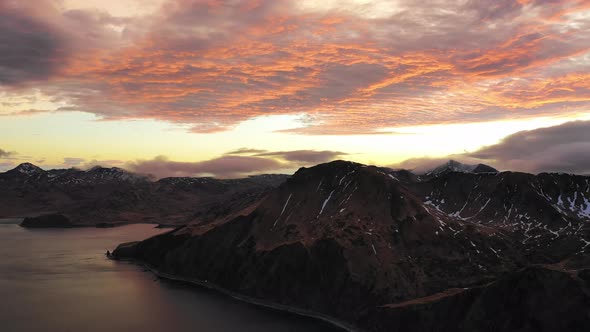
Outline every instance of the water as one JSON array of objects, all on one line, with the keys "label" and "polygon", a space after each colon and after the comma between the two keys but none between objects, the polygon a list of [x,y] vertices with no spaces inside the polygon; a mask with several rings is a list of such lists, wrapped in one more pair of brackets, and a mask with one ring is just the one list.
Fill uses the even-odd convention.
[{"label": "water", "polygon": [[321,322],[243,303],[212,291],[159,280],[150,273],[133,264],[108,260],[103,253],[123,242],[143,239],[167,230],[154,229],[152,225],[132,225],[115,228],[99,229],[95,228],[32,230],[22,228],[15,224],[16,220],[0,220],[0,330],[7,332],[25,332],[34,331],[53,332],[144,331],[155,332],[162,331],[181,332],[264,331],[307,332],[322,331],[335,332],[339,330]]}]

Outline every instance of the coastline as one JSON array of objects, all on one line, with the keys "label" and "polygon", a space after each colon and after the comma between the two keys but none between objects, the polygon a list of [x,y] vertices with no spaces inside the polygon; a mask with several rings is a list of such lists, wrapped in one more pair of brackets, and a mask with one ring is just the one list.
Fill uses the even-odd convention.
[{"label": "coastline", "polygon": [[82,224],[74,223],[69,226],[28,226],[22,225],[23,218],[0,218],[0,220],[5,219],[10,219],[21,220],[15,224],[17,224],[21,227],[28,229],[61,229],[84,228],[114,228],[126,226],[139,224],[154,225],[154,228],[158,228],[160,229],[177,227],[178,226],[167,225],[163,225],[158,223],[144,222],[118,222],[114,223],[104,222],[93,224]]},{"label": "coastline", "polygon": [[347,323],[329,316],[308,310],[303,309],[262,300],[258,299],[235,292],[219,286],[213,283],[206,281],[192,278],[188,278],[172,275],[161,271],[140,260],[129,258],[119,258],[107,257],[111,260],[131,263],[145,268],[155,275],[159,278],[170,281],[185,283],[193,287],[200,287],[212,290],[224,295],[229,296],[239,301],[250,304],[279,311],[285,312],[322,321],[348,332],[365,332]]}]

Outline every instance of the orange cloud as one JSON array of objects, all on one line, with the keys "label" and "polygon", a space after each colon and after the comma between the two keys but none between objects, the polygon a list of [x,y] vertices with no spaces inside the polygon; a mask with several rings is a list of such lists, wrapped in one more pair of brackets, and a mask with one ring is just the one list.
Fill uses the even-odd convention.
[{"label": "orange cloud", "polygon": [[[69,109],[97,114],[105,119],[155,119],[190,125],[195,133],[225,130],[253,117],[281,114],[305,114],[308,120],[305,127],[290,131],[309,134],[370,134],[400,126],[457,122],[482,121],[511,117],[522,117],[560,112],[568,105],[577,109],[590,105],[590,94],[583,71],[590,69],[579,59],[590,53],[590,23],[571,14],[588,11],[588,1],[563,2],[549,1],[484,1],[441,5],[438,1],[400,2],[400,11],[385,17],[373,17],[355,7],[332,9],[301,9],[295,1],[256,0],[243,2],[171,0],[156,15],[121,19],[98,12],[66,12],[55,14],[51,21],[59,40],[68,40],[68,54],[56,53],[56,58],[63,57],[64,66],[52,67],[41,78],[46,84],[35,82],[42,91],[69,105]],[[0,77],[9,70],[9,63],[0,63]],[[1,33],[17,34],[8,27]],[[44,59],[33,59],[44,67]],[[92,36],[90,44],[82,36]]]}]

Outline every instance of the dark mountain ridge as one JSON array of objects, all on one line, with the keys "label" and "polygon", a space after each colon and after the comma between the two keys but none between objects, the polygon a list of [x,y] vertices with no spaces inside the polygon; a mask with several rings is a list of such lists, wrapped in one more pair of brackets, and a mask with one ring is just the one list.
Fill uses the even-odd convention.
[{"label": "dark mountain ridge", "polygon": [[[29,217],[62,215],[73,225],[107,225],[137,222],[146,222],[170,224],[197,222],[207,222],[223,215],[228,216],[256,201],[269,190],[277,186],[288,177],[284,175],[265,175],[253,176],[243,179],[185,178],[167,178],[153,181],[148,177],[132,173],[120,168],[111,168],[95,167],[86,171],[75,169],[44,170],[32,164],[25,163],[0,175],[0,217]],[[44,222],[40,222],[30,219],[29,225],[43,226]],[[48,220],[52,218],[43,218],[39,220]]]},{"label": "dark mountain ridge", "polygon": [[[590,217],[587,213],[590,187],[587,177],[559,174],[535,175],[511,172],[444,172],[431,177],[421,177],[406,171],[395,171],[343,161],[336,161],[309,168],[303,168],[234,218],[220,218],[205,224],[189,225],[144,241],[119,247],[114,253],[115,258],[131,258],[142,262],[161,272],[189,279],[205,280],[218,286],[250,297],[315,312],[342,320],[362,330],[375,331],[401,330],[408,331],[584,331],[590,328],[590,299],[588,289],[589,258],[586,250],[590,241]],[[568,311],[550,311],[553,301],[561,301]],[[490,315],[495,312],[508,322],[495,322]],[[508,317],[510,310],[524,313],[518,317]],[[546,291],[555,287],[561,291]]]}]

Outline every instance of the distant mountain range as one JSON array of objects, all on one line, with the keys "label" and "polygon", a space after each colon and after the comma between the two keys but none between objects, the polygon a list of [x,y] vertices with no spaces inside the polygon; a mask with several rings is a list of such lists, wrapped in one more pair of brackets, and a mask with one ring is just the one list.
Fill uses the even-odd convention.
[{"label": "distant mountain range", "polygon": [[[93,225],[106,226],[127,223],[147,222],[174,225],[193,222],[207,222],[232,215],[256,202],[270,190],[276,187],[286,179],[287,175],[262,175],[241,179],[187,178],[166,178],[154,181],[145,176],[134,174],[119,168],[110,168],[96,167],[86,171],[75,169],[44,170],[30,163],[25,163],[0,175],[0,217],[33,217],[27,220],[26,226],[66,226]],[[46,215],[40,222],[34,217]]]},{"label": "distant mountain range", "polygon": [[590,178],[565,174],[531,174],[497,171],[486,165],[467,166],[451,162],[423,175],[341,161],[336,161],[298,171],[279,186],[269,191],[249,208],[230,218],[219,218],[207,224],[191,224],[141,242],[121,245],[114,253],[114,258],[139,260],[166,276],[200,281],[203,285],[227,290],[251,301],[277,305],[302,313],[329,317],[351,328],[366,331],[590,331]]}]

